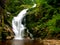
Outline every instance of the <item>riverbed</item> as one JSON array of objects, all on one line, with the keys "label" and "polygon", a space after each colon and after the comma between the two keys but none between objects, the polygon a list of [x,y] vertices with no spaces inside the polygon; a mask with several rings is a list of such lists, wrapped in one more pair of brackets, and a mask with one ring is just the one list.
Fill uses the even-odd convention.
[{"label": "riverbed", "polygon": [[6,40],[4,41],[0,41],[0,45],[60,45],[60,40]]}]

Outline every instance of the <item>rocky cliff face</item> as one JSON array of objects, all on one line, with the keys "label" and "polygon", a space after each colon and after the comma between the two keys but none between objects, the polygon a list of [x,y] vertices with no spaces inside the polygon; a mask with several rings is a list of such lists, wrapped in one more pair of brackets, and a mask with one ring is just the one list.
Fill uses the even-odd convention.
[{"label": "rocky cliff face", "polygon": [[10,20],[6,20],[8,17],[5,10],[5,0],[0,0],[0,39],[2,39],[3,37],[3,40],[5,36],[6,39],[11,39],[14,35],[13,30],[12,32],[12,27],[8,25],[10,24],[9,21]]}]

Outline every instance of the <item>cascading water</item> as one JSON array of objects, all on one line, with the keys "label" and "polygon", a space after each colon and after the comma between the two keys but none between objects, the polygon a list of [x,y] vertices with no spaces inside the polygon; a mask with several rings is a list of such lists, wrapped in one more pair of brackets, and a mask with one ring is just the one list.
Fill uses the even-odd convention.
[{"label": "cascading water", "polygon": [[26,14],[28,9],[25,9],[21,11],[18,15],[18,16],[13,18],[12,23],[13,31],[15,34],[15,38],[13,39],[23,39],[22,36],[23,31],[25,27],[23,26],[22,21],[23,18]]},{"label": "cascading water", "polygon": [[[25,27],[24,26],[22,23],[22,21],[27,12],[28,9],[25,9],[21,11],[17,16],[13,18],[12,23],[13,33],[14,31],[15,35],[14,39],[21,40],[25,39],[23,38],[24,32]],[[32,7],[32,8],[36,7],[36,5],[35,3]]]}]

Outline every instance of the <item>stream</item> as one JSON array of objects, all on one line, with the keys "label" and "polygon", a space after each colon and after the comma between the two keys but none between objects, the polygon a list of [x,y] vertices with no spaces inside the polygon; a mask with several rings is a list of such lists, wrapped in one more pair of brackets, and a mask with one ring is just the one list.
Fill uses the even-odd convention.
[{"label": "stream", "polygon": [[31,40],[8,40],[4,41],[0,41],[0,45],[43,45],[43,43],[39,43],[39,41]]}]

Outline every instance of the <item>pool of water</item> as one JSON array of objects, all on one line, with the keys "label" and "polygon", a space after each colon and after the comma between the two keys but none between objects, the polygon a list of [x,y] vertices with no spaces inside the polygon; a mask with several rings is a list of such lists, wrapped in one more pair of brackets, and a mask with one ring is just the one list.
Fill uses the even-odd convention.
[{"label": "pool of water", "polygon": [[0,45],[42,45],[44,44],[37,40],[6,40],[4,41],[0,41]]}]

